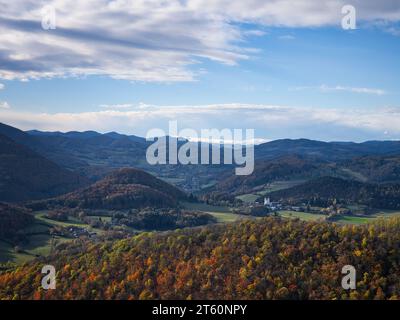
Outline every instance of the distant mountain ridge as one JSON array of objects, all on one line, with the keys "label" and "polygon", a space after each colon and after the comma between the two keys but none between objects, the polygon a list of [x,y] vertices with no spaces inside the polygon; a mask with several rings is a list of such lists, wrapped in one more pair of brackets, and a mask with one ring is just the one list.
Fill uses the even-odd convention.
[{"label": "distant mountain ridge", "polygon": [[[281,178],[287,179],[289,174],[300,175],[312,175],[306,178],[316,178],[326,175],[380,183],[400,181],[400,175],[397,171],[397,162],[392,159],[382,166],[379,159],[375,161],[367,160],[371,168],[367,168],[356,158],[369,157],[377,157],[394,158],[400,155],[400,141],[369,141],[360,143],[348,142],[325,142],[306,139],[280,139],[255,146],[255,170],[252,175],[244,177],[232,176],[232,165],[218,165],[214,166],[200,165],[149,165],[146,160],[146,149],[151,143],[140,137],[125,135],[113,132],[103,134],[93,131],[78,132],[74,131],[65,133],[59,132],[44,132],[33,130],[25,132],[0,123],[0,134],[4,134],[19,143],[27,146],[39,154],[63,167],[77,172],[94,181],[101,179],[108,173],[119,168],[130,167],[139,168],[160,177],[171,180],[178,186],[189,192],[197,192],[217,183],[221,184],[236,192],[237,186],[244,190],[253,187],[259,183],[263,184]],[[292,163],[286,163],[271,165],[270,161],[278,162],[284,158],[296,158],[304,160],[297,160]],[[305,161],[304,168],[296,168],[296,161]],[[278,165],[280,169],[275,173]]]},{"label": "distant mountain ridge", "polygon": [[108,132],[103,134],[95,131],[85,131],[81,132],[77,131],[61,132],[59,131],[51,132],[35,130],[29,130],[25,132],[32,136],[45,137],[62,137],[82,139],[86,139],[103,136],[107,136],[115,139],[126,138],[132,141],[140,142],[145,143],[146,139],[142,137],[131,135],[120,134],[116,132]]},{"label": "distant mountain ridge", "polygon": [[[289,154],[305,155],[324,159],[329,158],[337,160],[340,159],[348,159],[356,156],[371,155],[381,155],[400,154],[400,141],[368,141],[359,143],[351,142],[326,142],[300,138],[301,139],[280,139],[260,144],[255,146],[255,154],[257,159],[268,159],[280,157]],[[134,142],[145,145],[149,144],[145,138],[133,135],[120,134],[116,132],[110,132],[102,134],[95,131],[88,131],[80,132],[76,131],[64,132],[47,132],[36,130],[23,131],[7,125],[0,123],[0,133],[22,144],[32,143],[36,146],[42,143],[52,145],[56,142],[63,142],[72,138],[85,140],[90,140],[90,143],[100,143],[104,146],[113,146],[116,140]],[[63,138],[66,140],[57,140],[54,138]]]},{"label": "distant mountain ridge", "polygon": [[[276,159],[288,155],[296,155],[309,157],[327,161],[339,161],[359,157],[374,155],[400,155],[400,141],[368,141],[359,143],[351,142],[327,142],[304,139],[281,139],[268,142],[255,146],[255,158],[266,160]],[[136,136],[130,136],[112,132],[102,134],[92,131],[81,132],[53,133],[48,133],[36,131],[28,131],[29,134],[42,137],[42,143],[47,144],[51,141],[46,141],[45,137],[57,137],[68,138],[87,139],[87,143],[94,144],[98,143],[104,148],[116,148],[120,147],[135,148],[141,153],[141,157],[144,158],[146,148],[150,143],[143,138]],[[133,145],[130,143],[138,143]],[[106,138],[111,138],[112,140]]]},{"label": "distant mountain ridge", "polygon": [[256,159],[272,159],[291,154],[307,156],[330,161],[336,161],[371,155],[387,155],[400,154],[400,141],[368,141],[360,143],[350,142],[325,142],[306,139],[282,139],[269,142],[255,146],[255,153]]}]

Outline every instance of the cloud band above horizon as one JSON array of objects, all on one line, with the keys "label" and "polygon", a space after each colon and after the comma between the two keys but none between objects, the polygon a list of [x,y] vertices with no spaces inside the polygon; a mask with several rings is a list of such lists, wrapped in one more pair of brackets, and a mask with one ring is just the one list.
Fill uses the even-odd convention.
[{"label": "cloud band above horizon", "polygon": [[103,110],[95,112],[69,113],[36,113],[18,112],[7,109],[0,110],[1,121],[24,130],[36,129],[44,131],[80,131],[93,130],[101,132],[115,131],[121,133],[145,136],[148,130],[155,128],[167,130],[169,120],[178,120],[179,129],[190,128],[198,131],[202,129],[213,128],[221,129],[226,128],[255,129],[255,135],[259,142],[284,138],[306,138],[326,141],[341,140],[349,141],[382,140],[400,139],[400,108],[347,109],[347,110],[328,108],[259,105],[243,104],[225,104],[182,106],[158,106],[141,104],[129,110]]}]

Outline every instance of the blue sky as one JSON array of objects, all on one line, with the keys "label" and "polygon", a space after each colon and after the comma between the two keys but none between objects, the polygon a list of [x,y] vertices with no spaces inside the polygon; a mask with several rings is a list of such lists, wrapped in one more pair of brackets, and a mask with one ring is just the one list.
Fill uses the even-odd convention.
[{"label": "blue sky", "polygon": [[[254,16],[254,8],[262,8],[264,2],[250,1],[252,7],[233,7],[231,12],[223,10],[224,1],[210,12],[200,12],[194,0],[183,7],[174,0],[164,9],[156,0],[150,5],[137,1],[130,4],[136,6],[131,16],[119,1],[110,6],[110,1],[97,1],[108,7],[97,14],[93,14],[93,7],[84,5],[76,11],[88,14],[85,23],[67,12],[72,3],[60,0],[35,2],[21,1],[0,15],[0,86],[0,120],[23,129],[116,131],[130,134],[145,135],[147,130],[155,127],[166,128],[169,120],[177,120],[181,128],[254,128],[258,139],[299,138],[363,141],[373,139],[400,139],[400,27],[400,5],[393,7],[393,1],[384,1],[379,5],[356,1],[358,29],[344,31],[340,26],[341,1],[327,1],[329,9],[307,0],[310,12],[291,10],[277,0],[271,1],[275,6],[259,10],[260,16]],[[50,3],[56,10],[58,27],[54,30],[41,30],[38,9]],[[128,23],[120,30],[113,23],[104,30],[94,22],[100,13],[104,17],[112,13]],[[35,18],[39,27],[35,28]]]}]

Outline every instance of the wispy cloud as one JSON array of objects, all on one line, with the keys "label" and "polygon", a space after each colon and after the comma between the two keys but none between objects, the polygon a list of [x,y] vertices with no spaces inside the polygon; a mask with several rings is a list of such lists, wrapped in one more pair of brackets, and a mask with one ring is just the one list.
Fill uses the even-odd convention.
[{"label": "wispy cloud", "polygon": [[0,90],[4,89],[5,87],[5,85],[1,83],[0,84]]},{"label": "wispy cloud", "polygon": [[126,104],[104,104],[100,105],[100,108],[107,109],[129,109],[135,106],[132,104],[128,104],[128,103]]},{"label": "wispy cloud", "polygon": [[52,131],[89,130],[95,130],[103,132],[115,131],[145,136],[148,130],[152,128],[159,128],[167,130],[169,120],[177,120],[180,129],[191,128],[198,131],[205,128],[250,128],[255,129],[257,139],[298,138],[305,138],[325,140],[354,140],[358,141],[372,139],[400,139],[400,108],[376,108],[370,109],[350,108],[344,109],[309,107],[239,104],[227,104],[164,106],[153,105],[131,110],[103,110],[96,112],[42,114],[37,114],[4,110],[0,111],[2,121],[24,129],[36,129]]},{"label": "wispy cloud", "polygon": [[253,36],[263,36],[269,34],[265,31],[259,30],[248,30],[243,32],[244,35]]},{"label": "wispy cloud", "polygon": [[[243,1],[221,0],[189,0],[185,1],[143,0],[96,0],[84,1],[60,0],[0,0],[0,32],[1,36],[0,49],[0,78],[24,80],[42,78],[90,75],[104,75],[119,79],[169,82],[194,80],[201,71],[200,61],[207,59],[229,65],[234,65],[250,57],[256,49],[246,47],[246,38],[250,36],[259,36],[265,34],[256,27],[253,31],[241,27],[241,23],[252,23],[258,26],[305,27],[339,26],[342,17],[341,8],[349,1],[341,0],[331,0],[319,1],[301,0],[293,1],[279,0],[267,1],[261,0]],[[400,21],[400,2],[389,0],[354,0],[353,4],[357,9],[357,18],[361,21],[385,21],[385,29],[390,28],[392,23]],[[57,25],[55,30],[43,30],[40,23],[42,18],[41,10],[45,4],[55,7],[57,15]]]},{"label": "wispy cloud", "polygon": [[4,101],[0,101],[0,109],[10,109],[10,104],[9,106],[8,102]]},{"label": "wispy cloud", "polygon": [[379,95],[385,95],[386,91],[381,89],[371,88],[359,87],[355,87],[337,86],[331,87],[323,85],[321,87],[320,85],[320,90],[325,91],[343,91],[357,93],[361,93]]},{"label": "wispy cloud", "polygon": [[339,91],[355,93],[369,94],[378,95],[386,95],[387,93],[385,90],[381,89],[374,88],[358,87],[352,87],[339,85],[335,86],[329,86],[322,84],[324,85],[314,86],[302,86],[291,88],[290,89],[291,91],[314,90],[318,90],[324,92]]},{"label": "wispy cloud", "polygon": [[[0,78],[9,79],[22,79],[90,75],[106,75],[117,79],[172,82],[177,81],[192,81],[198,73],[192,66],[196,66],[200,59],[209,59],[223,64],[234,65],[240,60],[248,58],[248,54],[243,45],[246,35],[236,26],[227,22],[223,16],[200,11],[192,4],[185,4],[178,1],[118,0],[114,1],[96,0],[81,2],[64,0],[44,1],[23,1],[7,2],[0,0],[0,33],[2,37],[0,48]],[[44,4],[54,6],[57,14],[57,25],[55,30],[42,30],[41,25],[41,9]],[[242,46],[235,45],[240,41]]]}]

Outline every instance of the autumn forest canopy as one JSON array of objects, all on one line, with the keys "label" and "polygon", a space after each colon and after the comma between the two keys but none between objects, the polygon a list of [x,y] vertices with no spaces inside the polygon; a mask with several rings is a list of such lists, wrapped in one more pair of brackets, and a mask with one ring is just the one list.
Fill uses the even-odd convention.
[{"label": "autumn forest canopy", "polygon": [[[161,234],[155,233],[143,233],[132,238],[114,242],[98,243],[79,241],[59,246],[56,253],[47,258],[38,260],[13,270],[5,271],[0,274],[0,298],[7,299],[398,299],[400,295],[400,219],[380,220],[370,225],[356,226],[278,219],[270,217],[255,221],[244,221],[227,225],[215,225],[194,230],[186,229]],[[56,266],[58,283],[57,290],[43,290],[40,285],[42,266],[45,262]],[[344,265],[353,265],[357,271],[357,290],[344,291],[341,286],[341,270]]]}]

